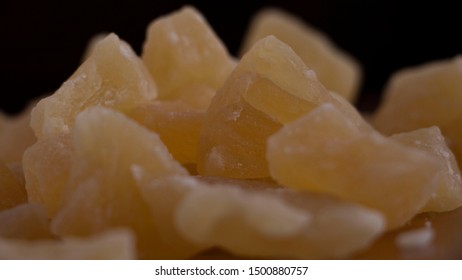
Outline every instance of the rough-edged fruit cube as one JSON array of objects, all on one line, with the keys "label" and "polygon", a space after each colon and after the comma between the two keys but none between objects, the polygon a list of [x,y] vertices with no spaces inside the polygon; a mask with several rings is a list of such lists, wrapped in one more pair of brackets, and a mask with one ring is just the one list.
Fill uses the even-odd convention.
[{"label": "rough-edged fruit cube", "polygon": [[52,222],[52,231],[60,236],[75,235],[90,235],[115,227],[127,227],[132,229],[137,237],[137,244],[141,258],[168,258],[171,254],[168,247],[160,240],[148,206],[143,201],[137,186],[141,182],[170,174],[187,174],[186,170],[173,159],[157,135],[131,120],[124,115],[111,109],[100,107],[94,107],[86,110],[77,116],[73,132],[74,157],[72,161],[70,178],[64,192],[65,198],[63,206]]},{"label": "rough-edged fruit cube", "polygon": [[[201,95],[210,95],[210,90],[213,94],[221,86],[235,64],[222,43],[203,17],[196,9],[187,6],[173,13],[154,20],[148,27],[146,40],[143,47],[142,58],[157,84],[160,99],[176,99],[182,95],[196,94],[200,99]],[[196,88],[195,92],[191,92],[192,88]]]},{"label": "rough-edged fruit cube", "polygon": [[41,100],[33,110],[31,118],[31,125],[38,139],[53,137],[69,133],[78,113],[89,107],[98,105],[112,108],[123,112],[127,112],[138,105],[154,99],[157,95],[155,84],[146,68],[128,44],[122,41],[114,34],[110,34],[96,45],[92,54],[62,86],[52,95]]},{"label": "rough-edged fruit cube", "polygon": [[25,185],[29,201],[42,205],[45,209],[49,218],[54,217],[61,206],[63,193],[69,177],[73,152],[73,145],[69,134],[66,134],[58,136],[39,140],[24,152],[23,161],[23,170],[25,178]]},{"label": "rough-edged fruit cube", "polygon": [[393,135],[392,138],[406,145],[420,149],[429,153],[437,159],[439,163],[439,172],[436,180],[437,188],[427,203],[422,210],[424,212],[438,212],[454,210],[462,205],[462,185],[461,174],[456,160],[453,153],[448,147],[442,134],[438,127],[434,126],[429,128],[425,128]]},{"label": "rough-edged fruit cube", "polygon": [[191,108],[188,104],[180,101],[158,101],[139,106],[126,115],[158,134],[162,141],[167,147],[169,151],[176,160],[183,164],[192,163],[196,163],[198,141],[205,114],[203,110]]},{"label": "rough-edged fruit cube", "polygon": [[110,34],[102,32],[104,33],[98,33],[93,35],[88,41],[85,49],[82,55],[81,60],[82,63],[90,57],[95,50],[99,42],[106,38],[106,37]]},{"label": "rough-edged fruit cube", "polygon": [[351,57],[336,47],[332,41],[319,31],[293,16],[276,9],[268,9],[262,11],[254,17],[243,45],[241,53],[243,54],[249,50],[257,41],[269,35],[273,35],[288,45],[299,55],[306,65],[314,70],[317,74],[321,83],[325,85],[328,89],[339,94],[350,101],[354,101],[358,92],[361,78],[361,70],[359,64]]},{"label": "rough-edged fruit cube", "polygon": [[50,225],[45,211],[41,205],[25,203],[0,212],[0,237],[5,238],[34,240],[51,238],[52,236],[50,229]]},{"label": "rough-edged fruit cube", "polygon": [[433,62],[399,71],[393,75],[387,86],[382,103],[373,117],[372,122],[377,129],[386,134],[391,134],[410,131],[435,125],[439,127],[459,162],[462,160],[462,137],[460,131],[462,123],[462,115],[460,109],[462,105],[462,57],[458,56],[453,59]]},{"label": "rough-edged fruit cube", "polygon": [[[166,238],[174,239],[180,244],[195,244],[199,248],[208,248],[219,247],[241,256],[264,258],[342,258],[369,245],[385,228],[385,220],[379,212],[325,196],[307,193],[300,193],[287,189],[270,187],[264,182],[256,181],[245,181],[241,184],[235,179],[233,184],[220,182],[218,178],[211,184],[201,179],[184,176],[171,176],[157,179],[141,186],[143,196],[159,222],[166,225],[158,227]],[[224,177],[224,182],[229,181]]]},{"label": "rough-edged fruit cube", "polygon": [[269,176],[265,155],[266,139],[284,124],[292,121],[304,114],[309,112],[321,104],[328,102],[335,104],[344,111],[361,126],[367,126],[358,113],[348,102],[338,95],[330,93],[318,80],[314,71],[310,70],[297,55],[293,52],[291,48],[273,36],[269,36],[256,43],[253,47],[241,60],[212,101],[205,118],[198,149],[198,170],[201,175],[243,178],[261,178]]},{"label": "rough-edged fruit cube", "polygon": [[379,210],[386,216],[388,228],[396,228],[412,218],[427,202],[436,188],[434,181],[439,171],[439,165],[437,159],[423,151],[401,144],[395,140],[387,138],[372,130],[367,131],[359,129],[348,117],[331,104],[325,104],[310,113],[287,125],[269,138],[267,155],[271,176],[281,184],[290,188],[328,194],[350,201],[359,203],[367,207]]},{"label": "rough-edged fruit cube", "polygon": [[117,259],[124,260],[136,258],[135,242],[135,238],[131,232],[127,230],[118,229],[109,231],[98,235],[84,238],[75,238],[67,237],[62,240],[46,240],[34,241],[12,240],[0,238],[0,259],[21,259],[32,260],[36,259],[55,260],[61,259],[66,260],[100,260]]}]

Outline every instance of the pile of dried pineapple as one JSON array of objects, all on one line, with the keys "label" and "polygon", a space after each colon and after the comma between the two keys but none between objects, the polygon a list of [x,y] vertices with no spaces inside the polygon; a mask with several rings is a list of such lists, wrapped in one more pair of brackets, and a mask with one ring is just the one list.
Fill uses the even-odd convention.
[{"label": "pile of dried pineapple", "polygon": [[395,75],[387,89],[383,105],[368,123],[349,102],[354,100],[360,83],[360,69],[356,62],[340,51],[323,35],[285,14],[274,10],[264,11],[255,18],[245,41],[242,58],[237,60],[231,56],[197,10],[187,7],[154,21],[149,27],[140,59],[127,44],[112,33],[89,47],[87,59],[54,94],[43,99],[20,116],[13,118],[1,116],[0,125],[0,258],[93,259],[142,259],[191,258],[211,248],[220,248],[240,257],[275,258],[346,258],[366,248],[385,232],[400,227],[419,213],[431,211],[450,211],[462,205],[462,182],[456,160],[462,158],[462,112],[462,62],[460,58],[404,71]]}]

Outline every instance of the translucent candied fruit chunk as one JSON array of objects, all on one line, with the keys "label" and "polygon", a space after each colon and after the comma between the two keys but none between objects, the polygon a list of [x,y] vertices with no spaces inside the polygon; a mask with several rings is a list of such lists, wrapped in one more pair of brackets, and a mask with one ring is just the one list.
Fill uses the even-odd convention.
[{"label": "translucent candied fruit chunk", "polygon": [[261,178],[269,176],[265,155],[266,139],[284,124],[292,121],[326,102],[331,102],[340,108],[361,126],[367,126],[353,107],[341,97],[330,93],[318,80],[315,73],[305,65],[301,59],[293,52],[291,48],[273,36],[269,36],[256,43],[248,53],[243,57],[214,98],[206,114],[198,148],[198,170],[201,175],[241,178]]},{"label": "translucent candied fruit chunk", "polygon": [[454,210],[462,205],[462,185],[461,174],[456,160],[453,153],[448,147],[442,134],[438,127],[434,126],[429,128],[424,128],[408,132],[393,135],[392,138],[406,145],[420,149],[429,153],[437,159],[439,163],[439,172],[435,183],[437,187],[429,200],[422,210],[424,212],[438,212]]},{"label": "translucent candied fruit chunk", "polygon": [[142,59],[158,85],[160,99],[175,99],[182,95],[191,95],[190,89],[195,88],[194,94],[200,98],[214,93],[223,83],[235,64],[224,46],[203,17],[196,9],[187,6],[178,11],[155,20],[148,27],[146,41],[143,46]]},{"label": "translucent candied fruit chunk", "polygon": [[101,232],[114,227],[127,227],[132,229],[137,237],[137,244],[141,258],[167,258],[172,256],[168,246],[159,239],[156,228],[148,207],[143,201],[137,187],[137,183],[170,174],[187,174],[186,170],[173,159],[157,135],[118,112],[111,109],[100,107],[94,107],[86,110],[78,115],[73,130],[72,141],[75,151],[72,161],[70,177],[64,193],[65,199],[62,207],[52,222],[52,231],[61,236],[74,235],[85,236]]},{"label": "translucent candied fruit chunk", "polygon": [[459,162],[462,160],[462,138],[460,132],[460,128],[462,124],[462,113],[460,109],[462,105],[462,57],[458,56],[452,59],[432,62],[419,66],[402,70],[394,74],[388,83],[385,91],[383,100],[380,105],[372,120],[373,125],[380,131],[387,134],[399,133],[438,125]]},{"label": "translucent candied fruit chunk", "polygon": [[73,145],[69,134],[60,135],[60,136],[40,140],[28,148],[24,153],[22,162],[25,179],[25,185],[29,201],[35,203],[39,204],[45,208],[48,217],[54,217],[62,203],[62,196],[70,174],[71,164],[73,152]]},{"label": "translucent candied fruit chunk", "polygon": [[0,210],[7,209],[23,203],[27,202],[27,194],[25,188],[18,180],[12,171],[0,160]]},{"label": "translucent candied fruit chunk", "polygon": [[212,185],[194,177],[178,176],[170,176],[157,179],[141,186],[142,193],[153,213],[164,213],[159,219],[166,225],[158,228],[167,236],[182,241],[186,240],[200,248],[220,247],[240,256],[284,258],[340,258],[366,247],[385,229],[384,217],[376,211],[331,198],[307,193],[298,193],[291,190],[271,187],[267,188],[265,183],[257,181],[245,181],[242,187],[239,183],[230,184],[221,182],[217,178]]},{"label": "translucent candied fruit chunk", "polygon": [[48,239],[52,237],[50,226],[46,213],[42,206],[35,204],[24,203],[9,209],[0,212],[0,237],[4,238],[33,240]]},{"label": "translucent candied fruit chunk", "polygon": [[388,139],[374,131],[361,130],[344,114],[331,104],[325,104],[294,122],[285,126],[268,139],[268,145],[267,156],[272,177],[283,185],[295,189],[329,194],[349,201],[356,202],[368,207],[379,210],[386,216],[388,228],[396,228],[412,218],[427,202],[436,188],[434,182],[439,170],[439,165],[436,159],[427,153],[414,148],[403,145],[392,139]]},{"label": "translucent candied fruit chunk", "polygon": [[158,101],[143,105],[136,108],[127,114],[131,118],[158,134],[162,141],[167,147],[169,151],[176,160],[183,164],[192,163],[196,163],[197,153],[197,148],[200,132],[203,124],[205,113],[203,110],[195,109],[188,105],[182,102],[166,101]]},{"label": "translucent candied fruit chunk", "polygon": [[247,34],[242,49],[242,53],[246,52],[259,40],[269,35],[273,35],[288,45],[299,55],[306,65],[316,71],[320,81],[330,90],[339,94],[350,101],[354,101],[357,94],[361,78],[361,70],[359,64],[351,57],[336,47],[331,40],[319,31],[303,22],[295,17],[280,10],[272,9],[268,9],[262,11],[254,17]]},{"label": "translucent candied fruit chunk", "polygon": [[144,103],[157,97],[156,87],[148,71],[129,45],[121,40],[114,34],[110,34],[104,39],[98,42],[90,56],[77,70],[54,94],[41,100],[33,110],[31,118],[31,125],[38,139],[53,137],[69,133],[78,113],[89,107],[98,105],[112,108],[122,112],[128,111],[140,104]]},{"label": "translucent candied fruit chunk", "polygon": [[0,238],[0,259],[21,259],[32,260],[36,259],[55,260],[63,259],[66,260],[100,260],[117,259],[124,260],[136,258],[135,239],[131,231],[118,229],[110,231],[94,236],[83,238],[77,238],[67,237],[60,240],[44,240],[36,241],[12,240]]}]

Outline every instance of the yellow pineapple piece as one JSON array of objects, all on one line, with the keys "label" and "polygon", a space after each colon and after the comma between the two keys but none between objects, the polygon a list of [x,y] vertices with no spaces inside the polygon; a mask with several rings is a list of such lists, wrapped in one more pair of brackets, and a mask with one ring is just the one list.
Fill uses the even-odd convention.
[{"label": "yellow pineapple piece", "polygon": [[387,219],[387,225],[389,229],[400,226],[413,217],[427,202],[436,188],[435,179],[438,174],[440,166],[437,159],[427,153],[415,148],[405,146],[392,139],[388,139],[374,131],[361,130],[344,114],[334,106],[326,103],[315,110],[292,123],[287,125],[269,138],[267,155],[271,176],[283,185],[295,189],[330,194],[346,200],[359,203],[363,205],[383,212]]},{"label": "yellow pineapple piece", "polygon": [[159,100],[138,107],[128,114],[140,123],[159,134],[162,140],[166,145],[176,160],[182,163],[196,163],[197,144],[204,117],[204,113],[216,91],[222,84],[231,71],[235,64],[234,60],[230,57],[225,47],[199,12],[191,7],[186,7],[180,10],[155,20],[149,26],[146,40],[144,44],[142,58],[157,83],[159,91]]},{"label": "yellow pineapple piece", "polygon": [[187,6],[178,11],[155,20],[148,27],[146,40],[143,47],[142,58],[157,84],[159,92],[159,98],[169,100],[178,98],[184,95],[194,94],[199,98],[208,97],[209,99],[222,84],[231,71],[235,64],[222,43],[200,13],[194,8]]},{"label": "yellow pineapple piece", "polygon": [[7,209],[23,203],[27,202],[27,194],[25,188],[18,180],[15,175],[4,163],[0,161],[0,210]]},{"label": "yellow pineapple piece", "polygon": [[40,259],[55,260],[59,259],[70,260],[97,260],[118,259],[123,260],[136,258],[135,239],[132,233],[127,230],[118,229],[110,231],[97,235],[85,238],[73,238],[67,237],[62,240],[30,241],[14,240],[0,238],[0,259]]},{"label": "yellow pineapple piece", "polygon": [[63,191],[68,181],[71,167],[71,163],[73,152],[73,145],[69,134],[65,134],[59,136],[40,140],[26,150],[23,157],[23,167],[25,179],[25,185],[28,195],[29,201],[42,205],[45,209],[48,217],[54,217],[62,203]]},{"label": "yellow pineapple piece", "polygon": [[97,33],[90,38],[88,42],[85,50],[82,56],[81,61],[82,63],[90,57],[96,48],[99,42],[106,38],[109,34],[107,33]]},{"label": "yellow pineapple piece", "polygon": [[383,100],[372,120],[373,125],[383,133],[390,134],[410,131],[435,125],[440,128],[458,161],[462,161],[462,138],[460,134],[460,128],[462,124],[462,113],[459,109],[462,105],[462,57],[458,56],[452,59],[433,62],[400,71],[393,75],[385,91]]},{"label": "yellow pineapple piece", "polygon": [[30,112],[33,106],[30,106],[18,115],[11,117],[0,113],[0,160],[7,164],[17,164],[21,163],[23,154],[26,149],[36,141],[35,136],[30,126]]},{"label": "yellow pineapple piece", "polygon": [[130,117],[151,130],[159,134],[162,141],[167,147],[169,151],[176,160],[184,164],[196,162],[198,141],[205,114],[203,110],[194,109],[185,103],[177,101],[156,101],[136,108],[127,114]]},{"label": "yellow pineapple piece", "polygon": [[347,114],[360,126],[368,127],[354,108],[340,96],[330,93],[318,80],[314,71],[310,70],[297,55],[293,52],[291,48],[272,36],[268,36],[256,43],[253,47],[241,60],[212,101],[206,115],[198,148],[198,170],[200,174],[211,176],[219,176],[241,178],[261,178],[269,176],[265,155],[266,139],[284,124],[292,121],[327,101],[334,104]]},{"label": "yellow pineapple piece", "polygon": [[453,154],[446,144],[445,139],[438,127],[434,126],[433,127],[420,129],[412,131],[393,135],[392,138],[406,145],[417,148],[432,154],[439,162],[439,172],[436,180],[437,188],[427,203],[422,210],[422,212],[440,212],[454,210],[462,205],[462,185],[461,174],[456,160]]},{"label": "yellow pineapple piece", "polygon": [[114,34],[110,34],[96,45],[92,54],[62,86],[52,95],[41,100],[32,112],[31,125],[38,139],[54,137],[64,134],[69,133],[78,113],[89,107],[98,105],[112,108],[125,113],[138,105],[154,99],[157,95],[155,85],[146,68],[130,47],[129,45],[122,41]]},{"label": "yellow pineapple piece", "polygon": [[22,204],[0,212],[0,237],[5,238],[34,240],[51,238],[50,226],[44,208],[37,204]]},{"label": "yellow pineapple piece", "polygon": [[52,222],[52,231],[61,236],[76,235],[85,236],[97,233],[115,227],[127,227],[132,229],[137,237],[137,244],[141,258],[171,258],[170,245],[162,242],[158,235],[156,227],[148,207],[143,201],[136,184],[161,176],[172,174],[187,174],[186,170],[181,167],[171,156],[158,136],[125,116],[111,109],[100,107],[94,107],[86,110],[78,115],[74,126],[72,138],[74,149],[70,177],[64,193],[65,199],[62,207]]},{"label": "yellow pineapple piece", "polygon": [[152,212],[163,225],[159,228],[165,237],[189,246],[194,243],[199,248],[221,247],[239,256],[285,258],[342,258],[369,245],[386,228],[383,216],[376,211],[324,196],[306,193],[300,193],[287,189],[268,187],[265,182],[255,181],[242,181],[234,180],[232,184],[224,177],[224,183],[215,178],[213,183],[206,183],[207,180],[184,176],[171,176],[157,179],[141,186],[143,196],[151,208]]},{"label": "yellow pineapple piece", "polygon": [[332,41],[319,31],[303,22],[295,17],[280,10],[272,9],[268,9],[262,11],[254,17],[247,34],[242,49],[242,55],[246,52],[259,40],[269,35],[273,35],[288,45],[299,55],[306,65],[314,70],[317,74],[321,83],[327,87],[328,89],[337,93],[346,99],[353,102],[357,95],[359,88],[361,77],[361,70],[359,64],[351,57],[336,47]]}]

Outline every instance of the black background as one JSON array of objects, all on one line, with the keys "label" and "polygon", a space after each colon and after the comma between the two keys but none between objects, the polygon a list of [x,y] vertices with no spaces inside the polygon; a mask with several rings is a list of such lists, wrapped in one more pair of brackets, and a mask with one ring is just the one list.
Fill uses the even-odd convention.
[{"label": "black background", "polygon": [[99,1],[76,0],[72,1],[24,1],[0,0],[0,110],[12,113],[17,112],[32,98],[56,90],[77,68],[88,40],[94,34],[100,32],[114,32],[130,43],[139,54],[148,23],[155,18],[188,4],[196,6],[205,16],[232,53],[236,54],[250,18],[259,9],[266,6],[280,7],[298,16],[327,33],[342,48],[357,58],[363,66],[365,73],[359,106],[365,110],[372,110],[385,83],[392,72],[400,68],[418,64],[431,60],[451,57],[462,52],[462,19],[454,1],[432,1],[428,3],[417,1],[367,1],[363,0],[269,1],[142,1],[138,0],[112,1],[107,0]]}]

